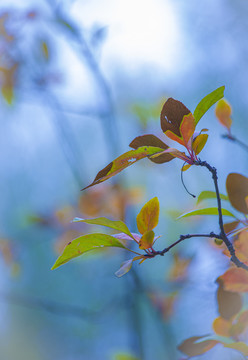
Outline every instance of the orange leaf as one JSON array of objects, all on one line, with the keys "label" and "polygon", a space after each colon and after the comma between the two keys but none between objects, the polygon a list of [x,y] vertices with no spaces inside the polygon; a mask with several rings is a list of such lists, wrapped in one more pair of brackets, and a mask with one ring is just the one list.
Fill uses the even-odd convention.
[{"label": "orange leaf", "polygon": [[229,130],[231,126],[232,122],[231,116],[232,110],[231,106],[230,105],[225,99],[222,99],[217,103],[215,111],[216,115],[216,116],[221,124],[227,128]]},{"label": "orange leaf", "polygon": [[157,197],[154,197],[154,198],[148,201],[142,208],[140,212],[137,216],[137,226],[140,233],[143,234],[148,231],[152,230],[157,226],[159,218],[159,202]]},{"label": "orange leaf", "polygon": [[184,140],[180,137],[174,134],[172,131],[168,130],[167,130],[165,134],[166,134],[166,136],[172,140],[177,142],[182,145],[185,146]]},{"label": "orange leaf", "polygon": [[226,182],[226,186],[227,192],[231,205],[237,210],[245,214],[248,214],[248,207],[246,202],[246,198],[248,195],[248,178],[240,174],[236,173],[230,173],[227,177]]},{"label": "orange leaf", "polygon": [[223,275],[218,278],[223,281],[223,283],[225,290],[233,292],[248,292],[248,271],[245,270],[241,268],[233,268],[235,267],[228,269]]},{"label": "orange leaf", "polygon": [[142,250],[151,248],[154,242],[154,237],[155,235],[153,231],[151,230],[146,232],[145,232],[142,236],[139,243],[139,248],[142,249]]},{"label": "orange leaf", "polygon": [[217,335],[228,337],[230,336],[230,331],[232,324],[232,322],[224,319],[225,318],[219,317],[215,319],[212,325],[213,327],[213,329]]},{"label": "orange leaf", "polygon": [[185,144],[186,148],[189,142],[194,133],[195,127],[195,120],[191,112],[189,114],[184,116],[182,121],[180,125],[180,132],[182,136],[184,141],[184,146]]},{"label": "orange leaf", "polygon": [[197,356],[202,354],[213,348],[215,345],[219,343],[218,341],[214,340],[206,340],[199,342],[197,341],[203,338],[205,336],[195,336],[187,339],[178,346],[178,349],[182,352],[190,357]]}]

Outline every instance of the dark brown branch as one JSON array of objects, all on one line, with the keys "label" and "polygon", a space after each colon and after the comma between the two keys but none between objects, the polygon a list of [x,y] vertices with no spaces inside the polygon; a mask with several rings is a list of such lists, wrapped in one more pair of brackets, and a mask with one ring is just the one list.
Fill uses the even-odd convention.
[{"label": "dark brown branch", "polygon": [[171,250],[174,247],[181,242],[187,239],[196,237],[215,238],[222,239],[221,236],[212,232],[208,234],[193,234],[181,235],[179,239],[168,247],[163,249],[162,251],[153,251],[152,254],[148,254],[144,255],[147,257],[151,257],[151,258],[158,255],[164,256],[164,254]]},{"label": "dark brown branch", "polygon": [[232,243],[231,243],[226,234],[224,228],[222,212],[221,202],[218,184],[217,169],[211,166],[205,161],[198,160],[195,164],[196,165],[205,167],[212,173],[212,177],[214,182],[215,189],[217,200],[219,218],[219,222],[220,232],[219,239],[223,240],[231,256],[231,261],[238,267],[248,270],[248,266],[246,265],[238,259],[235,253],[235,250]]}]

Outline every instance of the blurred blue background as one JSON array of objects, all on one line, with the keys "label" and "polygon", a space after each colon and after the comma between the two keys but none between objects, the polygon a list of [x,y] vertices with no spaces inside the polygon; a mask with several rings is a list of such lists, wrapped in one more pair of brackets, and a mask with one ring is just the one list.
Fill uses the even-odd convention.
[{"label": "blurred blue background", "polygon": [[[125,219],[135,233],[135,217],[145,202],[157,195],[161,205],[160,222],[157,233],[163,235],[157,244],[157,249],[162,249],[183,234],[196,231],[209,231],[218,229],[216,219],[208,218],[176,222],[177,214],[192,209],[196,203],[184,190],[179,176],[182,163],[178,160],[162,165],[155,165],[144,159],[115,178],[83,194],[80,189],[92,182],[97,172],[118,155],[128,150],[128,144],[138,135],[151,133],[161,137],[159,114],[162,101],[171,96],[181,101],[192,111],[204,95],[225,84],[225,97],[233,107],[233,133],[243,141],[247,140],[248,82],[247,61],[248,5],[245,1],[211,0],[196,1],[148,0],[29,1],[2,0],[0,6],[0,48],[1,124],[0,141],[1,187],[0,224],[1,275],[0,280],[0,358],[4,360],[83,360],[121,360],[120,353],[132,354],[139,359],[182,359],[175,347],[188,336],[212,333],[211,325],[217,314],[215,278],[227,267],[227,260],[208,240],[192,239],[179,246],[173,254],[145,262],[119,280],[113,275],[127,255],[118,250],[86,255],[54,271],[49,270],[65,244],[80,234],[100,230],[86,225],[79,227],[70,223],[73,216],[92,217],[103,215],[116,219]],[[218,169],[221,192],[225,192],[225,180],[229,171],[247,174],[247,155],[243,149],[220,137],[225,131],[217,121],[212,107],[201,121],[200,127],[209,129],[210,138],[201,156]],[[213,190],[211,176],[203,169],[196,168],[184,173],[184,180],[189,190],[197,195],[203,190]],[[200,359],[243,359],[235,352],[216,347]],[[183,274],[168,277],[177,255],[191,265],[183,267]]]}]

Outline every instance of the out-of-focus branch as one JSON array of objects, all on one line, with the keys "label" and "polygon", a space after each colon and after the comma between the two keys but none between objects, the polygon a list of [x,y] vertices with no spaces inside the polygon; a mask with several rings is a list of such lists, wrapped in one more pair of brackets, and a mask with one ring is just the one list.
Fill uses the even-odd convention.
[{"label": "out-of-focus branch", "polygon": [[238,144],[240,146],[247,151],[248,151],[248,145],[240,140],[236,137],[230,134],[225,134],[221,136],[225,139],[227,139],[233,142]]}]

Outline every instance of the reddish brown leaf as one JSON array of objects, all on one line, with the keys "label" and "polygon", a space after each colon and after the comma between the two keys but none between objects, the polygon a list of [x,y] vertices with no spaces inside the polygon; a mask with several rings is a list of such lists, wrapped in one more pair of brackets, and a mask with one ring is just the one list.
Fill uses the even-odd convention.
[{"label": "reddish brown leaf", "polygon": [[229,269],[221,276],[219,278],[223,283],[224,288],[226,291],[235,292],[248,292],[248,271],[244,270],[245,269],[239,268],[234,267]]},{"label": "reddish brown leaf", "polygon": [[197,342],[206,336],[195,336],[190,338],[189,338],[182,342],[178,347],[179,350],[188,356],[191,357],[200,355],[208,351],[218,344],[219,342],[215,340],[204,340],[200,342]]},{"label": "reddish brown leaf", "polygon": [[224,229],[226,234],[230,233],[231,232],[235,229],[236,229],[240,222],[241,221],[232,221],[234,222],[229,222],[224,224]]},{"label": "reddish brown leaf", "polygon": [[240,294],[229,291],[226,289],[224,289],[224,286],[222,277],[221,277],[217,279],[219,286],[217,293],[218,309],[218,311],[220,315],[223,319],[228,320],[230,319],[240,311],[242,307],[242,299],[240,295]]},{"label": "reddish brown leaf", "polygon": [[[168,147],[164,142],[154,135],[148,134],[146,135],[140,136],[135,138],[129,145],[132,148],[137,149],[142,146],[149,146],[158,147],[163,149],[167,149]],[[159,155],[155,158],[148,157],[152,162],[160,164],[163,163],[168,162],[174,159],[175,157],[168,153],[164,154]]]},{"label": "reddish brown leaf", "polygon": [[226,185],[227,193],[231,204],[235,209],[245,214],[248,214],[248,207],[246,202],[246,198],[248,195],[248,178],[240,174],[236,173],[231,173],[227,176]]},{"label": "reddish brown leaf", "polygon": [[179,101],[172,98],[169,98],[165,103],[162,109],[160,117],[161,121],[161,127],[164,133],[165,133],[169,130],[170,131],[179,137],[181,137],[180,128],[181,123],[183,120],[184,116],[189,114],[191,112],[190,111],[184,104]]}]

